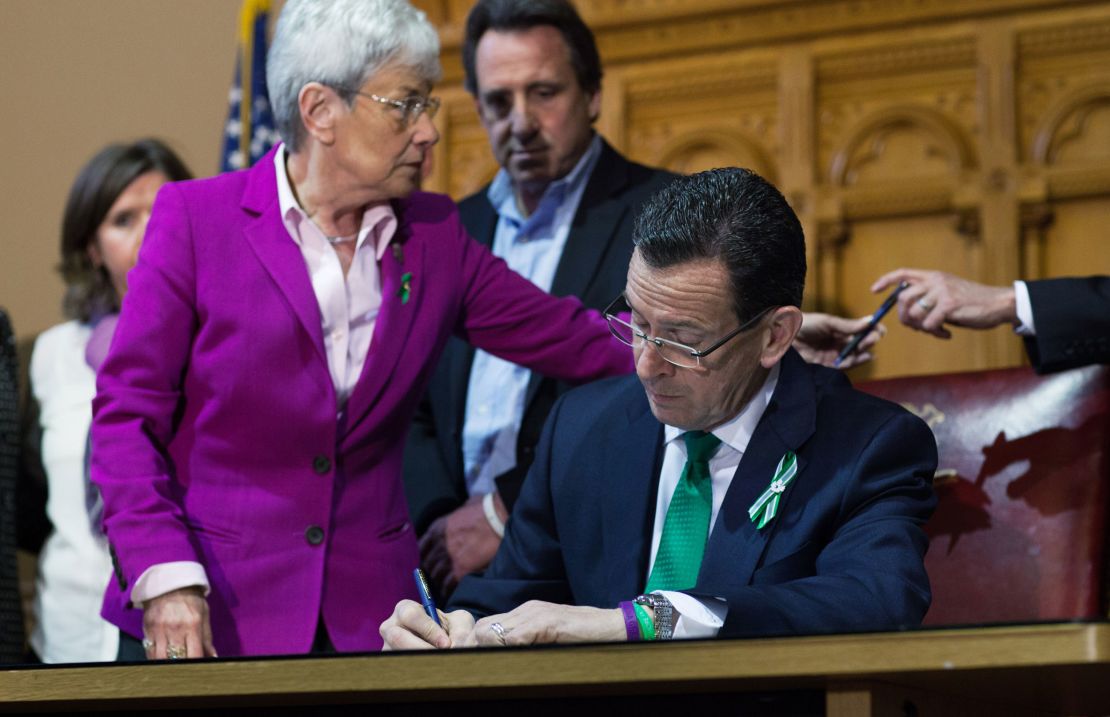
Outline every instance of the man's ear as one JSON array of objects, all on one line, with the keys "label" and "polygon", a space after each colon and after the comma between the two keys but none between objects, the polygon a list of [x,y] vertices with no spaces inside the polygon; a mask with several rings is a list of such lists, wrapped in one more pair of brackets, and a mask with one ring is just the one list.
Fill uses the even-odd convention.
[{"label": "man's ear", "polygon": [[591,96],[588,103],[588,111],[591,124],[595,123],[598,119],[600,115],[601,105],[601,90],[599,87]]},{"label": "man's ear", "polygon": [[310,82],[303,86],[298,94],[298,106],[302,123],[308,135],[325,145],[332,145],[335,140],[335,126],[342,101],[335,90],[317,82]]},{"label": "man's ear", "polygon": [[487,122],[481,101],[478,95],[476,94],[472,96],[476,113],[483,128],[489,130],[490,123]]},{"label": "man's ear", "polygon": [[799,308],[791,306],[784,306],[776,309],[770,314],[764,336],[764,344],[761,356],[761,365],[768,369],[778,363],[793,343],[794,339],[802,326],[803,314]]}]

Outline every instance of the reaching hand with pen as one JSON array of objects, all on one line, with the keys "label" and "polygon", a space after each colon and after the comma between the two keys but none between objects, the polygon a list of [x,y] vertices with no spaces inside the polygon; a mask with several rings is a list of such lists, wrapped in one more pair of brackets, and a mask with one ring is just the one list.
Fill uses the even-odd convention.
[{"label": "reaching hand with pen", "polygon": [[908,268],[901,268],[883,275],[871,287],[872,292],[880,292],[903,281],[910,285],[898,296],[898,311],[900,320],[907,326],[946,339],[951,337],[951,333],[945,324],[975,329],[987,329],[1006,323],[1016,324],[1018,320],[1015,299],[1015,292],[1013,286],[987,286],[943,272]]},{"label": "reaching hand with pen", "polygon": [[793,347],[798,351],[806,362],[845,369],[870,361],[873,357],[870,349],[886,334],[886,329],[881,324],[862,339],[854,351],[837,365],[836,360],[842,351],[852,340],[855,334],[866,329],[871,316],[851,319],[823,313],[807,312],[803,316],[802,326],[793,343]]}]

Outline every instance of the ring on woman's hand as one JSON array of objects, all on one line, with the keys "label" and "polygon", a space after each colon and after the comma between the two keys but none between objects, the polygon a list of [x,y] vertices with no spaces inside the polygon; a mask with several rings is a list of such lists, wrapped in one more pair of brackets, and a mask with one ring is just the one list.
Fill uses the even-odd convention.
[{"label": "ring on woman's hand", "polygon": [[176,660],[185,658],[187,653],[185,647],[172,644],[168,644],[166,648],[166,658],[170,660]]},{"label": "ring on woman's hand", "polygon": [[502,645],[506,645],[506,637],[507,631],[500,622],[495,622],[490,624],[489,629],[495,633],[499,641]]},{"label": "ring on woman's hand", "polygon": [[933,303],[928,301],[923,297],[917,301],[918,306],[923,310],[928,311],[932,309],[934,305]]},{"label": "ring on woman's hand", "polygon": [[149,650],[155,645],[154,641],[148,638],[144,638],[141,643],[144,650]]}]

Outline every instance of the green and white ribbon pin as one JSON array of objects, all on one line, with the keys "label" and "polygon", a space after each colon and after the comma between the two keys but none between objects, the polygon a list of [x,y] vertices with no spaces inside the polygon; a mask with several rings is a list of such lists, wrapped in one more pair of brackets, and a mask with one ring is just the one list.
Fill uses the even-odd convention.
[{"label": "green and white ribbon pin", "polygon": [[752,505],[749,509],[749,516],[752,521],[757,523],[757,530],[762,528],[776,516],[781,495],[797,473],[797,461],[794,452],[788,451],[780,460],[775,470],[774,476],[769,486]]}]

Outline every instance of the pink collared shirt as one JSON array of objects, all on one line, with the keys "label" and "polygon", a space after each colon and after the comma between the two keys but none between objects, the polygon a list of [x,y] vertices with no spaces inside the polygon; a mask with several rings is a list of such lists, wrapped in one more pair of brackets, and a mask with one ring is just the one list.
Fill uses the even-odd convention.
[{"label": "pink collared shirt", "polygon": [[[355,253],[345,278],[337,253],[322,231],[306,214],[297,202],[285,168],[286,150],[281,146],[274,155],[280,214],[290,237],[301,249],[320,311],[326,356],[337,399],[337,412],[343,408],[360,376],[367,356],[382,298],[379,263],[397,229],[397,218],[389,202],[370,205],[364,213],[356,241]],[[210,589],[204,566],[194,561],[178,561],[150,566],[136,581],[131,592],[131,602],[136,605],[177,589],[195,586],[203,587],[206,595]]]},{"label": "pink collared shirt", "polygon": [[344,406],[360,375],[367,355],[382,298],[379,263],[396,231],[397,219],[389,201],[371,205],[365,210],[357,237],[355,253],[345,280],[338,255],[321,230],[303,211],[295,198],[285,168],[286,151],[283,146],[274,154],[280,213],[289,235],[301,249],[321,313],[324,342],[329,368],[340,408]]}]

